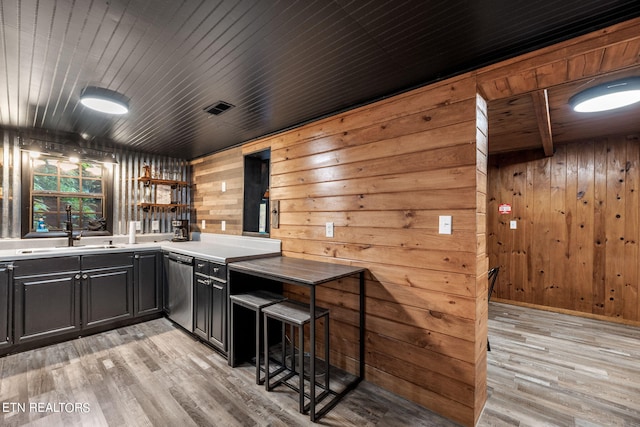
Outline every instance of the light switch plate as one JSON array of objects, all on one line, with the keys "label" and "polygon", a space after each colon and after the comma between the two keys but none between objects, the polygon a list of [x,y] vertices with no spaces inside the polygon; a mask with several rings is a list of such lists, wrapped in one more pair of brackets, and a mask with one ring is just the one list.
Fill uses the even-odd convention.
[{"label": "light switch plate", "polygon": [[221,185],[221,190],[222,192],[226,192],[226,183],[224,180]]},{"label": "light switch plate", "polygon": [[452,216],[448,215],[443,215],[439,216],[439,234],[452,234]]},{"label": "light switch plate", "polygon": [[325,232],[325,236],[328,237],[334,237],[334,223],[332,222],[327,222],[326,225]]},{"label": "light switch plate", "polygon": [[221,221],[221,231],[225,231],[226,229],[226,221],[222,220],[224,221]]},{"label": "light switch plate", "polygon": [[206,229],[206,222],[203,218],[201,221],[201,229],[204,229],[202,230]]},{"label": "light switch plate", "polygon": [[510,229],[517,229],[517,221],[515,220],[511,220],[510,223]]},{"label": "light switch plate", "polygon": [[135,227],[136,231],[141,231],[141,221],[135,221]]},{"label": "light switch plate", "polygon": [[159,231],[160,229],[160,222],[157,220],[153,220],[152,223],[152,231]]}]

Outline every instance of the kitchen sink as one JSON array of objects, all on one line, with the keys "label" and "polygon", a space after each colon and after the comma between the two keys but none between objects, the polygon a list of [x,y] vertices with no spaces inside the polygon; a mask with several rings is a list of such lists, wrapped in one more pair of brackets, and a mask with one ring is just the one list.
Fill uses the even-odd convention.
[{"label": "kitchen sink", "polygon": [[57,253],[73,250],[91,250],[108,249],[119,248],[124,247],[121,245],[104,244],[100,245],[78,245],[71,247],[67,246],[63,246],[44,248],[36,248],[20,249],[16,250],[16,254],[33,254],[44,253],[59,252]]}]

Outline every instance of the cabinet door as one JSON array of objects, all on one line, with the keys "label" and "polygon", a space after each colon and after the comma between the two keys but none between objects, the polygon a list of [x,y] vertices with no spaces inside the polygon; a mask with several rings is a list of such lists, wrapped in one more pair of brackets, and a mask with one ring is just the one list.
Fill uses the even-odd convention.
[{"label": "cabinet door", "polygon": [[226,313],[227,309],[226,284],[218,281],[212,280],[211,291],[212,296],[211,301],[211,320],[209,341],[214,344],[222,350],[226,352]]},{"label": "cabinet door", "polygon": [[135,296],[134,300],[135,310],[135,316],[141,316],[146,314],[159,313],[162,309],[162,273],[161,252],[137,253],[134,258],[135,277],[134,288]]},{"label": "cabinet door", "polygon": [[83,310],[83,323],[85,328],[93,327],[132,317],[133,313],[133,267],[125,267],[85,271],[82,276]]},{"label": "cabinet door", "polygon": [[79,299],[80,285],[80,275],[77,271],[69,273],[18,278],[14,279],[15,321],[15,344],[37,340],[50,336],[63,335],[67,333],[77,334],[81,328]]},{"label": "cabinet door", "polygon": [[194,333],[207,341],[209,332],[210,314],[211,288],[210,284],[211,280],[208,277],[197,274],[195,275],[194,292]]},{"label": "cabinet door", "polygon": [[0,266],[0,349],[8,347],[12,344],[12,314],[11,310],[12,304],[11,305],[12,296],[10,291],[11,287],[10,285],[9,268],[5,266]]}]

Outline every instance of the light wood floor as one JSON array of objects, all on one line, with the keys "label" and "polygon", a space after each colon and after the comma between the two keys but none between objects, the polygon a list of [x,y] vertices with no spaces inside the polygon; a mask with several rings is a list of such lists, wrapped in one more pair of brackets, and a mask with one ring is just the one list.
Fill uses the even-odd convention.
[{"label": "light wood floor", "polygon": [[[312,425],[307,416],[298,413],[297,395],[285,386],[268,393],[255,383],[255,369],[249,365],[231,369],[220,355],[176,328],[166,318],[152,321],[35,350],[0,358],[0,404],[21,403],[26,407],[0,407],[0,426],[160,426],[164,427],[211,426],[289,426]],[[455,426],[452,422],[364,381],[321,420],[320,425],[343,426]],[[31,410],[30,403],[88,403],[88,412],[65,413],[65,406]]]},{"label": "light wood floor", "polygon": [[[254,370],[249,366],[231,369],[217,353],[177,329],[166,318],[10,356],[0,359],[0,425],[5,426],[254,426],[288,426],[311,425],[307,417],[298,413],[296,395],[284,386],[269,394],[254,383]],[[492,350],[489,354],[489,399],[478,426],[640,426],[640,331],[635,328],[500,304],[490,303],[489,325]],[[365,381],[321,420],[320,425],[345,426],[451,426],[455,424]],[[79,409],[67,404],[80,403]]]},{"label": "light wood floor", "polygon": [[640,426],[640,328],[491,302],[489,313],[489,331],[491,351],[488,356],[488,375],[489,397],[478,426]]}]

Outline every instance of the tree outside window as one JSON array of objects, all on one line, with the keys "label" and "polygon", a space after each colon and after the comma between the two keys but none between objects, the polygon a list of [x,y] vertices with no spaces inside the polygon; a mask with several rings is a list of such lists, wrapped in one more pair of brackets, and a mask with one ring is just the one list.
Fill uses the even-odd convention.
[{"label": "tree outside window", "polygon": [[40,220],[44,220],[45,228],[49,231],[58,231],[63,230],[66,219],[66,206],[71,204],[71,215],[74,229],[87,229],[89,221],[104,217],[105,188],[103,180],[104,174],[102,164],[82,161],[77,163],[64,159],[41,157],[32,160],[31,207],[31,230],[36,232]]}]

